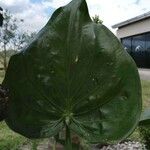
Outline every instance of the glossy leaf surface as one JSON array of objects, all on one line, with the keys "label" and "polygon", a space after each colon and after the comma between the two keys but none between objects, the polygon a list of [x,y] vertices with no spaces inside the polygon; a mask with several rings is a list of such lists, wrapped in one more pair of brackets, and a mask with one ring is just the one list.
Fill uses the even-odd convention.
[{"label": "glossy leaf surface", "polygon": [[116,37],[102,24],[96,24],[91,21],[85,0],[74,0],[66,6],[56,10],[47,24],[38,34],[36,38],[29,46],[19,53],[11,58],[3,84],[10,89],[10,99],[8,113],[6,121],[9,127],[27,137],[33,138],[37,138],[54,136],[64,128],[66,123],[68,124],[71,130],[80,136],[94,143],[120,140],[131,134],[139,120],[141,109],[141,87],[138,72],[135,64],[126,51],[124,51],[122,46]]}]

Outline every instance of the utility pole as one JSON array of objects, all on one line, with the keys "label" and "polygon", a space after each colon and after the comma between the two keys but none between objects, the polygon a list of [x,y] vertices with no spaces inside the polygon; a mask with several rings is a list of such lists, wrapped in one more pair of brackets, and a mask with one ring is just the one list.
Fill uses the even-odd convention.
[{"label": "utility pole", "polygon": [[3,10],[0,6],[0,27],[2,27],[4,18],[3,15]]}]

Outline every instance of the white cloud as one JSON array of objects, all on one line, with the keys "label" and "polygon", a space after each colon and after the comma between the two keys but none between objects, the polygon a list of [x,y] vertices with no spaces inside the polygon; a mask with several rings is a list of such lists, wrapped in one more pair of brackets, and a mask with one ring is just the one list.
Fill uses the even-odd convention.
[{"label": "white cloud", "polygon": [[43,5],[37,4],[29,4],[29,5],[28,9],[24,11],[21,13],[17,13],[16,16],[20,18],[23,18],[25,22],[24,27],[25,28],[30,31],[37,31],[41,29],[41,27],[43,27],[46,23],[48,20],[48,16],[45,11],[45,7]]},{"label": "white cloud", "polygon": [[115,24],[126,20],[144,13],[150,10],[150,1],[145,0],[141,0],[137,6],[136,2],[135,4],[136,0],[101,0],[94,0],[94,2],[90,0],[87,0],[88,5],[91,16],[95,16],[93,15],[98,14],[100,17],[104,22],[104,24],[112,30],[111,27],[111,26]]},{"label": "white cloud", "polygon": [[[112,30],[111,27],[114,24],[136,16],[146,12],[150,10],[150,1],[148,0],[120,0],[87,0],[87,2],[89,9],[90,15],[93,16],[96,14],[100,16],[100,17],[104,22],[104,24]],[[50,15],[46,13],[45,9],[51,8],[55,9],[61,6],[63,6],[70,2],[72,0],[39,0],[39,2],[33,3],[32,4],[30,0],[0,0],[0,6],[1,6],[10,10],[17,17],[21,18],[25,20],[24,28],[25,28],[30,31],[36,31],[40,29],[45,25],[48,20]]]},{"label": "white cloud", "polygon": [[24,19],[24,23],[22,24],[23,26],[21,28],[26,31],[32,32],[34,31],[38,31],[45,25],[48,20],[48,14],[45,12],[46,6],[41,3],[32,3],[28,0],[1,0],[0,3],[0,7],[1,5],[4,9],[8,9],[12,14],[13,12],[14,17],[22,19]]},{"label": "white cloud", "polygon": [[[146,12],[149,10],[150,10],[150,1],[148,0],[111,0],[86,0],[89,8],[90,15],[93,16],[96,14],[100,16],[100,17],[104,22],[104,24],[112,30],[111,26],[122,21],[126,21],[125,20],[136,16]],[[48,5],[56,9],[57,8],[70,2],[70,0],[52,0],[51,2],[48,0],[47,1],[47,5]]]},{"label": "white cloud", "polygon": [[30,3],[30,1],[28,0],[6,0],[8,1],[5,0],[1,0],[0,3],[1,6],[8,9],[8,10],[13,12],[14,13],[21,12],[25,9],[27,9],[27,8]]},{"label": "white cloud", "polygon": [[1,0],[1,3],[6,4],[9,6],[16,5],[17,4],[21,4],[19,3],[23,4],[26,4],[30,1],[28,0],[6,0],[8,1],[4,0]]},{"label": "white cloud", "polygon": [[69,3],[71,0],[55,0],[49,1],[51,0],[47,0],[43,1],[44,4],[53,8],[55,8],[55,9],[65,5]]}]

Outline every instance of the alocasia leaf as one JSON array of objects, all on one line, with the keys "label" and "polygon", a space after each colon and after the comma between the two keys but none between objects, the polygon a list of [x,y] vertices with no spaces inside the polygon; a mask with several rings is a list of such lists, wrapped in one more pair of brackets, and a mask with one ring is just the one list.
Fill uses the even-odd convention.
[{"label": "alocasia leaf", "polygon": [[134,129],[139,121],[141,110],[141,87],[138,72],[135,64],[131,58],[123,48],[121,44],[118,40],[104,25],[93,23],[90,18],[87,6],[85,0],[74,0],[66,6],[56,10],[46,25],[38,34],[32,43],[21,52],[11,57],[7,72],[3,83],[10,91],[8,112],[6,122],[11,129],[29,138],[40,138],[53,136],[57,134],[67,125],[71,131],[93,143],[117,141],[128,136]]}]

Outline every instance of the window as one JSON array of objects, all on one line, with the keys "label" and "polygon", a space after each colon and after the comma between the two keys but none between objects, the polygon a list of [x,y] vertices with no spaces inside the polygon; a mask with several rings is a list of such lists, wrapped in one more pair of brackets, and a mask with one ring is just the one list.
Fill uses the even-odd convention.
[{"label": "window", "polygon": [[131,37],[127,38],[125,38],[121,40],[125,50],[129,53],[131,53]]},{"label": "window", "polygon": [[146,34],[146,55],[147,67],[150,67],[150,33]]},{"label": "window", "polygon": [[127,51],[132,57],[135,61],[138,67],[149,67],[150,69],[150,33],[144,33],[146,34],[136,35],[134,36],[121,39],[122,43],[124,46],[125,50],[127,50]]},{"label": "window", "polygon": [[132,39],[132,54],[133,58],[138,66],[141,67],[147,66],[146,65],[146,54],[145,39],[145,35],[140,35],[136,36],[133,36]]},{"label": "window", "polygon": [[145,44],[145,35],[138,35],[140,36],[136,36],[132,37],[132,51],[135,53],[141,53],[142,55],[142,52],[146,51]]}]

